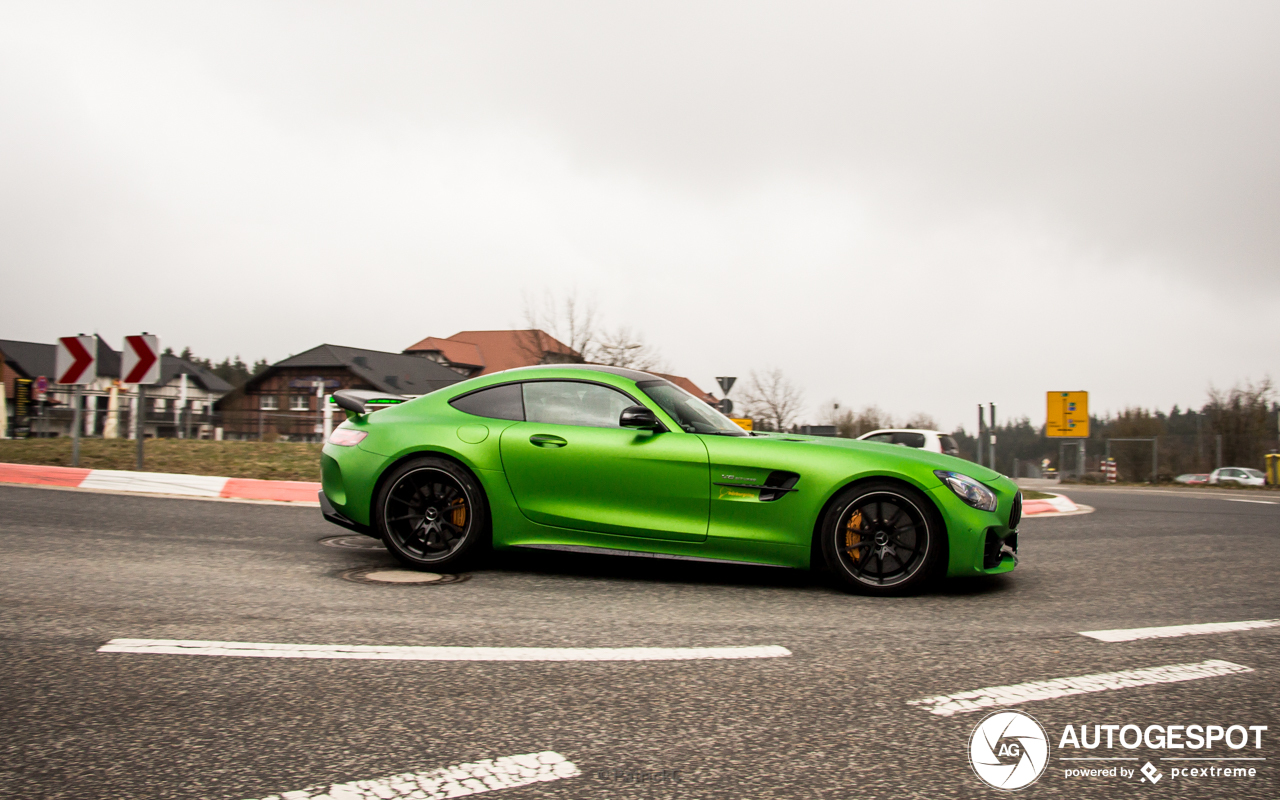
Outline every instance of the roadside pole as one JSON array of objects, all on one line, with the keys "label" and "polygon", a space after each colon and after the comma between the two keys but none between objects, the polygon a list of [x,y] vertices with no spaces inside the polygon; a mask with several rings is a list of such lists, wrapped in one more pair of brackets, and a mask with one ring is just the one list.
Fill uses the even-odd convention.
[{"label": "roadside pole", "polygon": [[137,383],[137,412],[135,416],[136,446],[136,468],[138,472],[144,470],[144,446],[145,430],[144,426],[145,410],[145,386]]},{"label": "roadside pole", "polygon": [[183,439],[188,438],[184,418],[186,418],[187,404],[188,399],[187,390],[187,375],[184,371],[180,376],[179,398],[174,410],[175,416],[175,427],[177,431],[178,437]]},{"label": "roadside pole", "polygon": [[1152,486],[1158,485],[1158,435],[1152,438]]},{"label": "roadside pole", "polygon": [[6,390],[4,386],[0,384],[0,439],[8,439],[7,403]]},{"label": "roadside pole", "polygon": [[992,402],[990,404],[990,432],[989,451],[990,467],[993,471],[997,471],[996,463],[996,404]]},{"label": "roadside pole", "polygon": [[144,471],[145,417],[146,413],[145,396],[145,385],[158,383],[161,375],[161,362],[158,336],[145,333],[138,335],[125,336],[122,349],[122,382],[133,384],[137,391],[137,412],[134,419],[136,434],[136,470]]},{"label": "roadside pole", "polygon": [[320,407],[322,418],[322,432],[323,436],[322,443],[327,443],[328,439],[332,432],[332,410],[328,402],[328,398],[325,393],[325,384],[324,380],[317,380],[315,383],[317,396]]},{"label": "roadside pole", "polygon": [[78,467],[80,458],[80,445],[82,416],[81,401],[81,386],[77,383],[73,388],[72,396],[73,410],[72,439],[72,467]]},{"label": "roadside pole", "polygon": [[984,408],[980,402],[977,407],[978,409],[978,427],[976,439],[976,445],[975,462],[980,465],[984,464],[984,460],[983,456],[984,450],[984,446],[983,441],[986,435]]},{"label": "roadside pole", "polygon": [[55,353],[55,365],[58,383],[72,385],[73,420],[72,427],[72,467],[79,467],[81,427],[82,429],[81,385],[93,383],[97,375],[97,366],[96,362],[97,346],[96,337],[82,335],[59,338]]}]

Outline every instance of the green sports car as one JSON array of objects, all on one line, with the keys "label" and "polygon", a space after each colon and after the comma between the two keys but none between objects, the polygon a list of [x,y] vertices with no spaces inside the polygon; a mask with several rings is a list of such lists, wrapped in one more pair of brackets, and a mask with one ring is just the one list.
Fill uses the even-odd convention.
[{"label": "green sports car", "polygon": [[490,549],[529,548],[805,568],[827,566],[848,589],[874,594],[910,591],[937,577],[1004,573],[1015,568],[1021,497],[1015,484],[996,472],[958,458],[889,444],[778,433],[750,433],[671,382],[641,371],[591,365],[559,365],[521,368],[475,378],[411,400],[369,392],[339,391],[332,400],[348,414],[323,448],[321,507],[328,521],[378,538],[407,567],[434,570],[458,569]]}]

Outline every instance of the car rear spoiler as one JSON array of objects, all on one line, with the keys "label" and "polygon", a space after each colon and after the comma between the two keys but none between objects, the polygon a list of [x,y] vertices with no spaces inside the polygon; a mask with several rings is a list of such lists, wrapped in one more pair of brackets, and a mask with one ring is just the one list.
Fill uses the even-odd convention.
[{"label": "car rear spoiler", "polygon": [[330,395],[330,402],[347,412],[348,418],[364,415],[388,406],[402,403],[409,399],[404,396],[365,390],[340,390]]}]

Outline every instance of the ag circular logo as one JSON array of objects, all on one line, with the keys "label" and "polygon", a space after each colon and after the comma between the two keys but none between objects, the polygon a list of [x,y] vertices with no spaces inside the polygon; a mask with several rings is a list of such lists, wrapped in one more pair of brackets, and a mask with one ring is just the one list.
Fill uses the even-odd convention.
[{"label": "ag circular logo", "polygon": [[1043,727],[1030,715],[1016,711],[999,711],[988,715],[976,726],[969,739],[969,758],[971,766],[980,779],[995,789],[1018,790],[1036,781],[1047,768],[1049,750],[1048,737]]}]

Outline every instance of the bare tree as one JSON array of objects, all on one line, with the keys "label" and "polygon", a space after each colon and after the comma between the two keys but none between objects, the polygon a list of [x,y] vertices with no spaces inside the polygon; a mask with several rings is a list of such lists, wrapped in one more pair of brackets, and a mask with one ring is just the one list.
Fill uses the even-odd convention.
[{"label": "bare tree", "polygon": [[1207,416],[1212,432],[1222,437],[1224,465],[1260,465],[1269,443],[1275,440],[1274,418],[1269,407],[1274,387],[1269,377],[1258,382],[1246,381],[1238,383],[1229,390],[1223,391],[1210,387],[1209,400],[1201,412]]},{"label": "bare tree", "polygon": [[932,416],[923,412],[917,412],[907,419],[904,428],[909,428],[929,430],[939,430],[938,424]]},{"label": "bare tree", "polygon": [[752,371],[743,396],[747,414],[758,422],[763,430],[784,431],[790,427],[801,410],[803,403],[803,393],[777,368],[772,368],[762,374]]},{"label": "bare tree", "polygon": [[[888,413],[874,405],[865,406],[861,411],[841,408],[839,403],[834,400],[828,404],[828,409],[824,417],[824,424],[836,426],[836,435],[845,438],[854,438],[875,430],[895,427],[895,419]],[[936,427],[931,417],[921,414],[911,417],[908,427],[915,422],[925,422],[931,428]]]},{"label": "bare tree", "polygon": [[589,361],[606,365],[648,371],[665,369],[660,354],[651,346],[645,342],[641,335],[632,331],[628,326],[622,326],[610,332],[602,332],[587,355]]},{"label": "bare tree", "polygon": [[[543,363],[548,361],[583,362],[594,345],[596,334],[595,323],[596,313],[592,303],[579,300],[576,291],[559,301],[547,290],[540,301],[534,301],[526,294],[524,298],[524,316],[527,329],[521,339],[521,347],[529,358],[537,363]],[[559,353],[547,339],[548,335],[569,348],[573,354]]]}]

